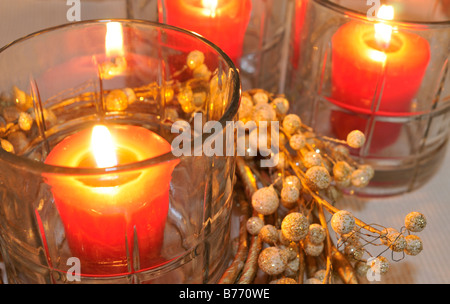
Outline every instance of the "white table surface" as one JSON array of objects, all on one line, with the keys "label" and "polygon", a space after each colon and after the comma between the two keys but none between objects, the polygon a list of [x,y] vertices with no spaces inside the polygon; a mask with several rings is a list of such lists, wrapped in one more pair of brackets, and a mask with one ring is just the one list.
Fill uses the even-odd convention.
[{"label": "white table surface", "polygon": [[[399,229],[404,225],[404,218],[410,211],[417,211],[423,213],[427,219],[427,226],[421,233],[414,233],[423,239],[424,250],[418,256],[407,256],[402,260],[398,262],[393,261],[389,252],[382,254],[392,262],[389,273],[381,277],[380,284],[450,284],[450,261],[449,257],[450,249],[450,149],[448,149],[442,166],[433,178],[420,188],[410,193],[384,198],[368,198],[348,197],[337,205],[340,209],[350,210],[355,216],[368,223],[377,223],[387,227]],[[396,254],[395,259],[400,257]]]}]

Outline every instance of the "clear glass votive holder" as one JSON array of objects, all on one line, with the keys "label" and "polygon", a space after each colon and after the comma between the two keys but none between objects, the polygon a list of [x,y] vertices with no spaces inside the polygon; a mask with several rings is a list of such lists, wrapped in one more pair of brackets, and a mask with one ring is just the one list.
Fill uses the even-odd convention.
[{"label": "clear glass votive holder", "polygon": [[[240,71],[242,86],[244,90],[260,88],[275,94],[283,93],[286,82],[285,76],[289,63],[289,42],[295,7],[294,1],[288,0],[221,0],[217,1],[207,0],[190,0],[186,1],[170,0],[158,0],[158,13],[160,22],[172,25],[196,32],[217,45],[230,56]],[[141,14],[133,16],[145,17]],[[151,19],[151,13],[147,14]]]},{"label": "clear glass votive holder", "polygon": [[[0,190],[3,196],[0,211],[0,249],[7,271],[8,283],[103,283],[137,284],[142,283],[214,283],[220,278],[232,257],[230,242],[230,225],[234,176],[234,157],[190,152],[189,142],[204,144],[206,138],[201,131],[205,124],[214,122],[225,129],[226,122],[235,122],[240,99],[240,79],[234,64],[220,49],[198,35],[166,25],[144,21],[115,19],[86,21],[55,27],[22,38],[0,50],[0,90],[1,102],[0,133],[2,148],[0,152]],[[186,129],[183,154],[175,153],[172,144],[182,133],[172,127],[179,121]],[[115,154],[115,164],[106,153],[94,157],[97,146]],[[94,137],[92,130],[95,125],[106,126],[110,134],[98,131],[99,137]],[[196,65],[203,65],[202,73],[193,72],[192,55]]]},{"label": "clear glass votive holder", "polygon": [[293,100],[293,109],[319,134],[345,140],[351,130],[360,130],[366,134],[366,143],[361,149],[349,149],[356,160],[372,165],[376,174],[367,188],[354,188],[356,194],[363,196],[380,196],[393,195],[411,191],[421,186],[435,173],[444,157],[449,134],[450,84],[450,74],[448,64],[450,45],[450,23],[448,2],[434,0],[433,5],[420,1],[389,1],[387,6],[377,5],[378,1],[372,1],[370,5],[365,2],[349,1],[309,0],[300,2],[303,6],[303,11],[297,15],[295,35],[290,40],[294,42],[291,53],[294,63],[288,73],[289,84],[286,92]]}]

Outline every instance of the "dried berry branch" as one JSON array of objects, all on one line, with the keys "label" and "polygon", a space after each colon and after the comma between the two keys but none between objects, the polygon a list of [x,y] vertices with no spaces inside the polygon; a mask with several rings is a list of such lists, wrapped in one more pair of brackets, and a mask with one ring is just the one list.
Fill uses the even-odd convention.
[{"label": "dried berry branch", "polygon": [[[253,282],[259,270],[269,275],[272,283],[329,283],[337,280],[336,274],[346,283],[357,283],[356,273],[363,277],[369,270],[383,274],[387,272],[390,266],[386,258],[380,254],[374,255],[367,250],[368,243],[383,246],[389,251],[413,256],[419,254],[423,247],[421,239],[415,233],[422,231],[426,225],[426,217],[417,212],[412,212],[405,217],[405,229],[398,230],[377,224],[367,224],[348,211],[339,209],[335,202],[344,195],[342,190],[367,186],[374,174],[374,170],[366,164],[360,164],[351,158],[348,147],[358,149],[364,145],[365,135],[358,130],[352,131],[344,141],[316,134],[312,128],[304,124],[298,115],[289,113],[290,103],[285,96],[271,94],[261,89],[253,89],[242,94],[239,116],[241,122],[255,122],[256,128],[247,131],[245,135],[250,143],[245,157],[236,157],[236,171],[252,210],[245,224],[241,220],[240,244],[235,259],[220,281],[247,284]],[[162,87],[154,83],[137,88],[128,88],[105,92],[104,105],[108,111],[122,111],[132,106],[145,106],[162,96],[167,104],[162,119],[164,123],[170,123],[180,119],[191,120],[195,113],[205,111],[206,105],[223,107],[222,97],[218,92],[219,76],[207,69],[202,52],[194,51],[187,56],[186,66],[179,71],[175,77],[188,73],[192,79],[182,83],[175,81],[167,83]],[[21,155],[30,142],[25,134],[35,131],[37,122],[31,109],[33,104],[32,97],[15,87],[10,98],[1,98],[0,136],[1,146],[4,150]],[[263,122],[279,121],[281,127],[278,140],[251,140]],[[42,121],[50,126],[57,122],[58,107],[43,109]],[[85,105],[94,98],[92,94],[75,96],[71,90],[56,98],[66,98],[68,103],[82,100]],[[258,165],[267,157],[249,152],[266,151],[270,149],[270,156],[278,160],[276,167],[269,168]],[[336,233],[338,239],[337,246],[331,242],[331,231]],[[206,91],[194,90],[198,82],[202,82]],[[26,155],[42,161],[42,155]],[[332,218],[327,223],[325,211]]]},{"label": "dried berry branch", "polygon": [[[265,221],[259,223],[259,230],[254,227],[247,232],[263,241],[258,261],[258,268],[273,278],[272,283],[331,283],[337,274],[344,283],[358,283],[357,274],[363,277],[369,270],[383,274],[389,269],[389,263],[381,254],[373,257],[365,246],[380,241],[379,245],[393,252],[403,252],[408,255],[417,255],[422,248],[422,241],[415,235],[404,235],[408,233],[421,231],[426,223],[426,219],[422,214],[413,212],[405,218],[409,228],[402,232],[376,224],[368,224],[348,211],[339,209],[335,204],[335,198],[343,196],[343,189],[367,186],[374,174],[374,170],[366,164],[359,164],[352,159],[346,146],[357,149],[363,146],[365,141],[364,134],[357,130],[350,133],[345,141],[318,135],[295,114],[288,114],[289,102],[284,96],[274,96],[260,89],[244,92],[239,112],[241,121],[246,122],[253,120],[258,126],[261,121],[277,120],[281,122],[278,151],[272,150],[271,158],[276,153],[279,160],[276,168],[266,168],[257,166],[263,156],[254,156],[238,157],[237,171],[251,201],[253,209],[260,219],[265,220],[272,216],[279,220],[270,224]],[[338,246],[332,244],[328,223],[339,238]],[[297,272],[293,276],[289,265],[295,264]],[[329,224],[326,219],[325,210],[332,216]],[[370,258],[366,260],[362,257],[367,253]],[[270,181],[261,179],[270,176]],[[250,149],[265,148],[257,146]],[[249,263],[255,263],[253,258]],[[255,190],[257,184],[260,188]],[[324,265],[325,269],[320,269]]]}]

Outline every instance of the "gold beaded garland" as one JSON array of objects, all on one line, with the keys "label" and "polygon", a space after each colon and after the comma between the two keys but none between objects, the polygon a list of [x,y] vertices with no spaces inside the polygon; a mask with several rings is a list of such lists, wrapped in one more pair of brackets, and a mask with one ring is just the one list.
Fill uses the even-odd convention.
[{"label": "gold beaded garland", "polygon": [[29,131],[31,128],[33,123],[33,119],[31,115],[26,112],[21,112],[18,119],[18,124],[21,130],[22,129],[24,131]]},{"label": "gold beaded garland", "polygon": [[1,148],[7,152],[15,154],[15,150],[13,146],[8,140],[2,139],[0,140]]},{"label": "gold beaded garland", "polygon": [[203,52],[197,50],[193,50],[195,51],[190,52],[187,57],[187,61],[186,62],[188,67],[192,70],[193,70],[197,68],[203,64],[205,59],[205,56]]},{"label": "gold beaded garland", "polygon": [[114,90],[112,90],[106,97],[106,102],[105,100],[106,108],[109,111],[124,111],[128,106],[128,97],[126,93],[122,90],[118,89]]},{"label": "gold beaded garland", "polygon": [[393,233],[389,233],[386,237],[387,239],[387,244],[392,251],[398,252],[402,252],[406,247],[406,242],[405,238],[401,233],[397,232]]}]

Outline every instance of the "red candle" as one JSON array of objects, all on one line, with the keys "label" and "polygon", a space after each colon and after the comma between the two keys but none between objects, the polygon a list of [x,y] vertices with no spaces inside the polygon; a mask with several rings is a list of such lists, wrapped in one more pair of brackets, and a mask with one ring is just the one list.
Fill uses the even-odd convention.
[{"label": "red candle", "polygon": [[307,1],[296,1],[295,6],[294,20],[293,29],[294,33],[293,38],[293,46],[291,58],[291,63],[294,69],[297,69],[301,52],[301,47],[302,33],[305,21],[307,8]]},{"label": "red candle", "polygon": [[[428,42],[418,35],[404,31],[395,31],[390,25],[381,23],[374,25],[351,21],[339,28],[332,38],[332,101],[341,108],[349,110],[356,114],[347,114],[343,112],[333,111],[331,121],[334,132],[338,138],[345,139],[348,133],[355,129],[365,131],[370,121],[359,115],[390,116],[409,115],[413,99],[418,91],[430,59],[430,50]],[[385,122],[377,122],[372,132],[370,152],[375,152],[392,144],[397,140],[401,129],[401,125]],[[386,12],[381,7],[380,12]]]},{"label": "red candle", "polygon": [[[244,36],[249,22],[252,4],[250,0],[169,0],[164,2],[166,9],[166,23],[198,33],[218,46],[237,64],[239,59],[242,55]],[[164,19],[162,10],[160,10],[160,17],[161,23]]]},{"label": "red candle", "polygon": [[[63,174],[48,174],[46,178],[54,197],[55,203],[65,228],[65,235],[73,255],[81,260],[81,270],[82,274],[108,275],[130,272],[128,265],[142,269],[154,266],[161,262],[160,252],[163,242],[164,230],[169,204],[169,187],[172,171],[179,161],[170,161],[136,171],[122,172],[115,174],[110,170],[106,175],[67,176]],[[85,129],[66,138],[54,147],[44,163],[57,166],[86,168],[99,167],[111,167],[146,160],[170,152],[172,148],[167,141],[158,135],[144,128],[129,125],[96,126],[96,133],[91,129]],[[139,251],[140,265],[133,265],[133,250]],[[135,246],[135,236],[137,236],[138,250]]]}]

